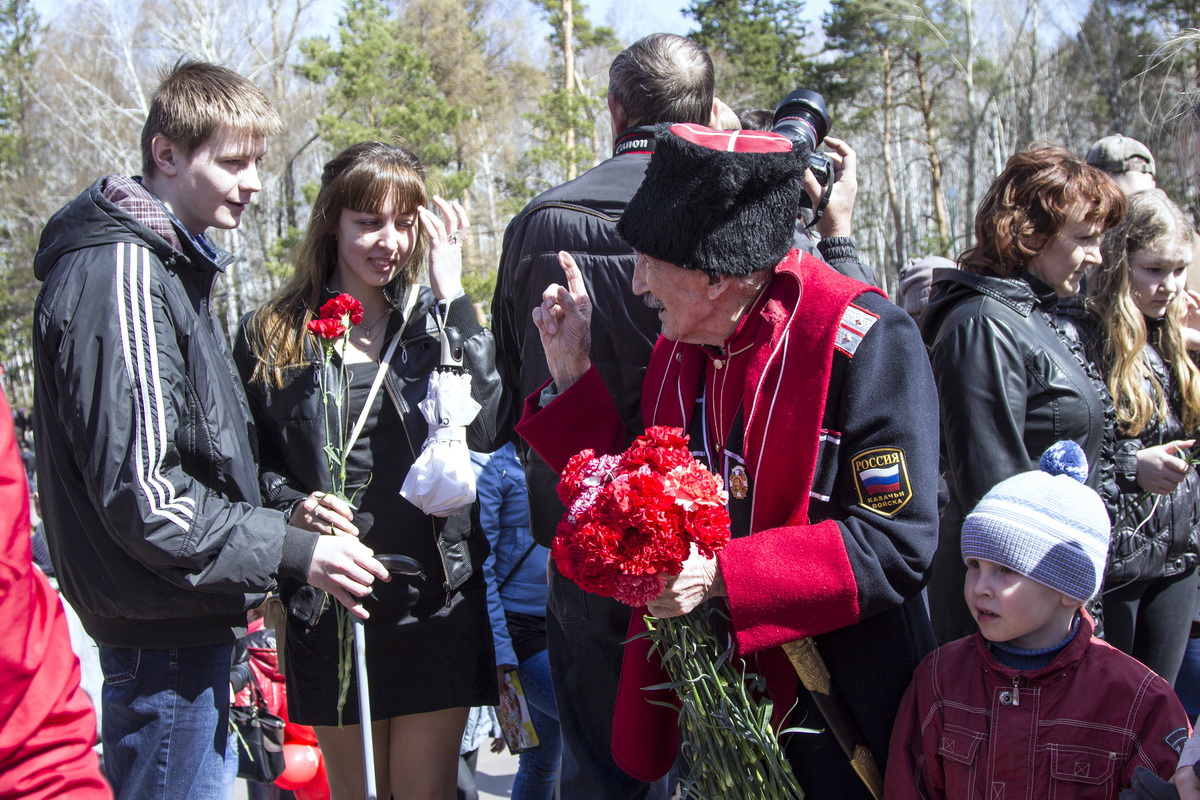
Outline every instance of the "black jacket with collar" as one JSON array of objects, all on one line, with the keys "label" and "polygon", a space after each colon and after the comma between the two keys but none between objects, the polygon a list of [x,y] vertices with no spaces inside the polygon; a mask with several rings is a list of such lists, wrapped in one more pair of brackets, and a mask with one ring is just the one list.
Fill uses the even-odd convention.
[{"label": "black jacket with collar", "polygon": [[258,604],[278,573],[304,579],[317,535],[287,526],[281,513],[260,506],[254,427],[223,334],[211,311],[210,293],[219,270],[233,258],[221,253],[215,263],[197,252],[177,229],[182,251],[168,243],[169,224],[159,232],[106,198],[102,178],[53,216],[44,230],[33,269],[43,285],[35,307],[33,339],[36,383],[35,426],[40,494],[55,568],[63,592],[96,642],[126,648],[183,647],[233,641],[245,625],[245,609]]},{"label": "black jacket with collar", "polygon": [[[259,438],[262,465],[261,484],[265,504],[284,511],[312,491],[328,489],[331,484],[318,377],[322,364],[321,354],[306,342],[309,363],[288,373],[286,384],[278,390],[250,381],[255,359],[248,337],[249,314],[241,323],[233,355],[246,387]],[[389,321],[384,345],[398,334],[401,338],[389,364],[382,388],[402,418],[409,445],[408,451],[395,453],[386,468],[406,474],[423,447],[429,427],[418,405],[427,395],[430,374],[440,362],[439,332],[433,316],[435,300],[429,287],[420,287],[412,312],[403,320],[398,312]],[[467,428],[467,445],[474,450],[488,452],[496,447],[497,416],[501,414],[503,398],[495,361],[495,347],[491,332],[479,326],[470,298],[464,294],[449,303],[445,324],[462,334],[463,366],[471,376],[471,393],[482,409]],[[476,571],[488,551],[483,535],[471,537],[471,507],[449,517],[433,519],[442,566],[424,565],[431,579],[439,574],[447,592],[463,585]]]},{"label": "black jacket with collar", "polygon": [[950,270],[938,275],[931,301],[920,323],[928,347],[940,398],[942,438],[942,467],[951,497],[941,519],[939,549],[930,586],[931,611],[939,640],[945,642],[972,633],[976,628],[963,600],[963,568],[959,542],[963,518],[994,485],[1016,474],[1036,469],[1042,453],[1054,442],[1068,438],[1080,443],[1089,461],[1089,486],[1100,489],[1106,426],[1105,400],[1092,377],[1055,326],[1056,298],[1052,290],[1030,275],[1008,279]]},{"label": "black jacket with collar", "polygon": [[[1118,494],[1105,578],[1105,591],[1115,589],[1128,582],[1174,576],[1194,568],[1198,561],[1196,531],[1200,524],[1200,475],[1192,469],[1170,495],[1146,495],[1137,483],[1137,452],[1142,449],[1194,437],[1197,432],[1186,430],[1179,415],[1181,400],[1178,383],[1157,349],[1148,341],[1143,350],[1144,360],[1168,399],[1166,418],[1155,415],[1137,437],[1122,437],[1117,441],[1115,471]],[[1153,397],[1156,393],[1147,375],[1143,381],[1143,391]],[[1146,319],[1151,338],[1162,321]]]},{"label": "black jacket with collar", "polygon": [[[620,137],[615,155],[571,181],[536,196],[507,226],[492,308],[499,367],[507,391],[516,399],[503,430],[511,433],[523,400],[550,378],[539,334],[531,318],[532,309],[541,303],[543,291],[552,283],[563,283],[563,271],[557,260],[558,250],[570,251],[580,269],[593,305],[590,355],[631,435],[641,432],[641,385],[660,326],[657,314],[631,291],[636,256],[616,231],[616,224],[643,179],[654,145],[654,127],[629,129]],[[549,546],[564,511],[555,489],[559,478],[518,436],[515,441],[526,465],[532,534],[541,545]]]}]

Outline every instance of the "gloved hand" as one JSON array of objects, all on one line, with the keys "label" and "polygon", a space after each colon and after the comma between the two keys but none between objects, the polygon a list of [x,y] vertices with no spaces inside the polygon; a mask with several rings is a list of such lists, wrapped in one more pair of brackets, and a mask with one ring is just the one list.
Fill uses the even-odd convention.
[{"label": "gloved hand", "polygon": [[1179,800],[1179,794],[1172,784],[1160,778],[1145,766],[1138,766],[1132,778],[1132,788],[1121,791],[1119,796],[1120,800]]}]

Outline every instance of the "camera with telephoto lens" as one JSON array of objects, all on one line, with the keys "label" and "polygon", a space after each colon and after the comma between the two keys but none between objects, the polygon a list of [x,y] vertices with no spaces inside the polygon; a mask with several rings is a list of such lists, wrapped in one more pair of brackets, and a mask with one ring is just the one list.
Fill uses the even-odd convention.
[{"label": "camera with telephoto lens", "polygon": [[831,120],[824,98],[817,92],[805,89],[797,89],[786,96],[776,108],[771,130],[789,138],[795,147],[806,159],[808,168],[823,187],[822,197],[814,208],[807,192],[801,196],[801,208],[810,210],[812,216],[811,220],[805,212],[806,224],[812,225],[822,215],[828,202],[834,179],[833,163],[828,156],[817,149],[829,131]]}]

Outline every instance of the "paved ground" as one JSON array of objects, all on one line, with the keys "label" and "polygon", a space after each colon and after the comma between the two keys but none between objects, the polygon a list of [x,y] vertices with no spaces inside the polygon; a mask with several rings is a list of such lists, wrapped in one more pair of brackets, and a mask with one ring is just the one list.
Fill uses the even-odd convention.
[{"label": "paved ground", "polygon": [[509,798],[511,787],[517,768],[518,758],[506,751],[499,755],[491,753],[485,746],[480,753],[477,771],[477,783],[480,800],[494,800],[498,798]]}]

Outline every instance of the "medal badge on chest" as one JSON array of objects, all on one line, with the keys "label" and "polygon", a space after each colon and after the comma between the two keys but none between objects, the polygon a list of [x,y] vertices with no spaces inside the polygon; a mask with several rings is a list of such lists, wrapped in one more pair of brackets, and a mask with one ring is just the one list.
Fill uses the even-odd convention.
[{"label": "medal badge on chest", "polygon": [[748,496],[750,481],[746,469],[741,465],[736,465],[730,470],[729,485],[729,491],[731,496],[735,499],[744,499]]}]

